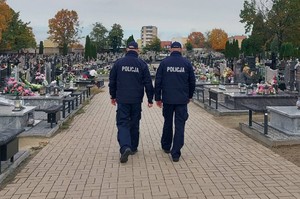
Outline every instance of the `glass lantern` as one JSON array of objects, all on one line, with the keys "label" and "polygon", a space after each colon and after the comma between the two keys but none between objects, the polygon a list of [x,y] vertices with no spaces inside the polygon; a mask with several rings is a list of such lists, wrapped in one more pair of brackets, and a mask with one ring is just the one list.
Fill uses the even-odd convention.
[{"label": "glass lantern", "polygon": [[60,87],[56,86],[53,88],[53,94],[54,96],[58,96],[59,94],[60,89],[58,88]]},{"label": "glass lantern", "polygon": [[253,86],[251,85],[247,85],[246,90],[246,94],[248,95],[252,95],[253,91]]},{"label": "glass lantern", "polygon": [[39,89],[39,94],[41,95],[45,95],[46,93],[46,88],[47,87],[43,86]]},{"label": "glass lantern", "polygon": [[264,93],[268,95],[269,94],[270,94],[269,90],[269,86],[267,85],[265,85],[264,88]]},{"label": "glass lantern", "polygon": [[21,111],[22,109],[21,99],[20,98],[18,94],[14,100],[14,107],[13,111]]},{"label": "glass lantern", "polygon": [[240,84],[239,88],[240,92],[241,93],[245,93],[245,85],[244,84]]}]

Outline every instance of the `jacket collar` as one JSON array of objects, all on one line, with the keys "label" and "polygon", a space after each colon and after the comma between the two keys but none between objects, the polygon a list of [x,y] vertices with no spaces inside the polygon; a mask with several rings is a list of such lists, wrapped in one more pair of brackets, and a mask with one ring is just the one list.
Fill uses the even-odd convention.
[{"label": "jacket collar", "polygon": [[169,55],[174,56],[181,56],[182,54],[183,53],[176,51],[174,51]]},{"label": "jacket collar", "polygon": [[125,56],[127,56],[138,57],[138,53],[134,51],[128,51]]}]

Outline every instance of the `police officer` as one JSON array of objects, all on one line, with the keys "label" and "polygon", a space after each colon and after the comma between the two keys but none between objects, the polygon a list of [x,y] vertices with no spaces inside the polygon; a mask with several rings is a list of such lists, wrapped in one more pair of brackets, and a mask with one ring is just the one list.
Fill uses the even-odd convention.
[{"label": "police officer", "polygon": [[[161,139],[161,146],[165,153],[171,153],[172,159],[174,162],[178,162],[181,155],[181,149],[184,144],[184,135],[185,123],[188,118],[188,114],[187,105],[191,99],[193,95],[195,88],[195,77],[193,68],[191,63],[187,59],[182,57],[182,45],[178,42],[173,42],[171,45],[171,52],[170,56],[164,59],[160,64],[157,71],[155,81],[155,100],[157,105],[161,108],[163,107],[163,112],[164,120],[163,131]],[[174,139],[173,136],[173,118],[175,114],[175,118],[174,120],[175,124]]]},{"label": "police officer", "polygon": [[148,107],[152,107],[153,103],[153,97],[154,91],[150,74],[147,64],[138,57],[138,45],[135,41],[128,43],[126,56],[116,61],[110,72],[109,81],[109,90],[111,97],[111,105],[117,105],[117,112],[116,119],[118,131],[118,140],[120,147],[120,154],[121,152],[120,162],[125,164],[128,160],[128,156],[137,152],[139,143],[139,124],[141,117],[141,105],[143,98],[145,89],[148,100]]}]

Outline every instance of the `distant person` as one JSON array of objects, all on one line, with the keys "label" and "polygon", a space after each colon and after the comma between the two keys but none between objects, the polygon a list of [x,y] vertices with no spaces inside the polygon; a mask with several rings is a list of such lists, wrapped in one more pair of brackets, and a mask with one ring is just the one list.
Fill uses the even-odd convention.
[{"label": "distant person", "polygon": [[[161,140],[161,146],[165,153],[171,153],[172,159],[174,162],[178,162],[181,155],[181,149],[184,144],[184,139],[185,123],[188,118],[188,110],[187,105],[190,101],[192,99],[195,88],[195,76],[192,64],[187,59],[182,57],[182,45],[178,42],[171,43],[171,54],[161,62],[157,70],[155,81],[155,100],[158,107],[163,108],[162,113],[163,111],[164,122]],[[173,136],[173,120],[175,124],[174,137]]]},{"label": "distant person", "polygon": [[242,80],[241,84],[242,83],[249,85],[253,83],[253,76],[254,74],[247,65],[245,65],[242,72],[241,77],[242,75],[241,82]]},{"label": "distant person", "polygon": [[109,81],[109,90],[111,97],[111,104],[115,106],[117,103],[117,114],[116,119],[118,131],[118,140],[120,147],[120,151],[121,155],[120,160],[121,163],[127,163],[129,155],[134,154],[138,151],[139,139],[139,125],[141,117],[141,105],[143,98],[145,89],[147,96],[149,109],[153,104],[153,85],[148,67],[146,63],[138,57],[138,44],[133,41],[128,44],[126,55],[115,62],[110,72]]}]

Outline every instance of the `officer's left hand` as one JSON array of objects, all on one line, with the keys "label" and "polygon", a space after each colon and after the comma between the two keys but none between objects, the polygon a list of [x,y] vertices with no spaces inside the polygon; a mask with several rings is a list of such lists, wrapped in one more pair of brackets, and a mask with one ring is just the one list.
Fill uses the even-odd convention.
[{"label": "officer's left hand", "polygon": [[116,99],[111,99],[111,104],[115,106],[116,106]]},{"label": "officer's left hand", "polygon": [[162,101],[156,101],[156,105],[160,108],[162,108]]},{"label": "officer's left hand", "polygon": [[153,105],[153,103],[148,103],[148,107],[151,108]]}]

